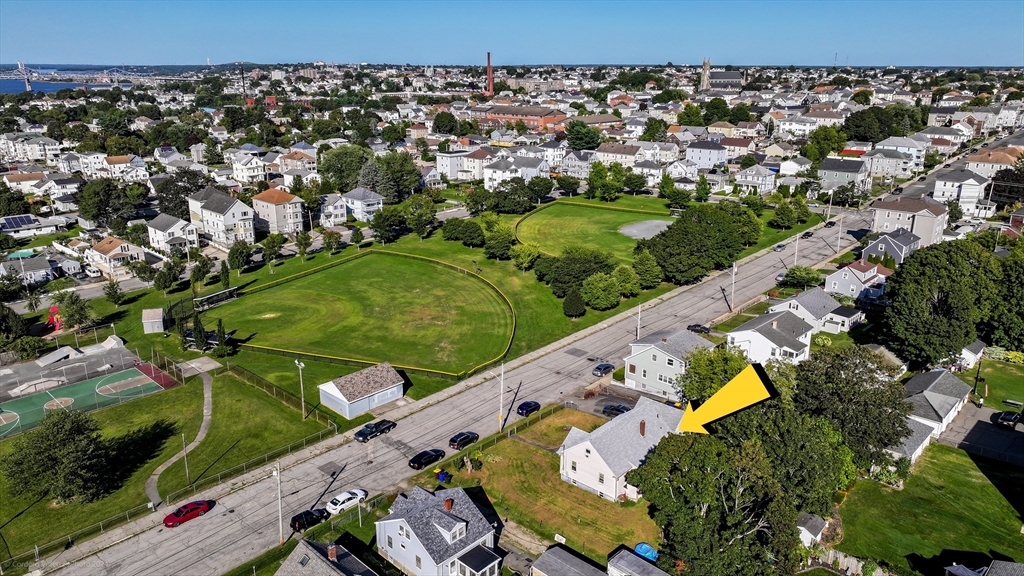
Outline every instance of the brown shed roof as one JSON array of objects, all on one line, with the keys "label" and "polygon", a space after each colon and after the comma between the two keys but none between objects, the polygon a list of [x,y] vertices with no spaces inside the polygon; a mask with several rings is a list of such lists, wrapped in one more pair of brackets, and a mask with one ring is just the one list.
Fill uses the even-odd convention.
[{"label": "brown shed roof", "polygon": [[350,403],[387,389],[404,383],[404,379],[387,361],[378,365],[372,366],[351,374],[334,379],[332,383],[343,396]]}]

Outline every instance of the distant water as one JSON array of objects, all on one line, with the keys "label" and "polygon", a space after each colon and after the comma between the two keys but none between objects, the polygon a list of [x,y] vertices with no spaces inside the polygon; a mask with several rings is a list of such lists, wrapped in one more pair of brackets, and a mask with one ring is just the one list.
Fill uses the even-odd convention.
[{"label": "distant water", "polygon": [[[50,93],[58,91],[65,88],[69,88],[73,89],[83,87],[84,83],[61,83],[34,81],[31,83],[33,92],[39,92]],[[0,94],[20,93],[24,91],[24,80],[0,79]],[[103,89],[110,88],[110,84],[90,84],[88,89]],[[126,88],[131,85],[125,84],[121,86]]]}]

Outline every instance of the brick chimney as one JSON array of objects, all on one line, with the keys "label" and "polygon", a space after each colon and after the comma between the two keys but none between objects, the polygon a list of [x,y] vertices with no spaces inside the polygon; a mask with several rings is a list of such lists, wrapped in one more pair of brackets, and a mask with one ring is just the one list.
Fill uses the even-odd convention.
[{"label": "brick chimney", "polygon": [[662,338],[662,342],[665,343],[667,343],[667,338]]},{"label": "brick chimney", "polygon": [[639,432],[642,438],[645,436],[646,428],[646,424],[645,420],[641,420],[639,424]]},{"label": "brick chimney", "polygon": [[450,498],[448,498],[444,500],[444,504],[446,511],[451,512],[453,508],[454,500]]},{"label": "brick chimney", "polygon": [[335,562],[337,561],[337,556],[336,545],[333,543],[329,543],[327,547],[327,556],[330,561]]}]

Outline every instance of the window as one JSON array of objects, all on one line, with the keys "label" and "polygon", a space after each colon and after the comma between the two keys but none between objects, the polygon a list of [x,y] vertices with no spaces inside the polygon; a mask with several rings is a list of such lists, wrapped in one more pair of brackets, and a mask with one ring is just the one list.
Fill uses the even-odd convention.
[{"label": "window", "polygon": [[629,364],[628,368],[628,372],[631,374],[635,374],[636,372],[636,366],[633,364]]},{"label": "window", "polygon": [[642,371],[642,378],[646,379],[647,377],[647,371],[648,370],[644,369]]},{"label": "window", "polygon": [[421,568],[422,566],[421,558],[417,555],[416,557],[415,555],[415,564],[416,568]]},{"label": "window", "polygon": [[599,484],[604,484],[605,478],[604,474],[599,472],[598,479]]},{"label": "window", "polygon": [[576,461],[571,461],[571,470],[574,472],[578,471],[577,470],[577,465]]},{"label": "window", "polygon": [[585,456],[588,457],[591,455],[591,451],[588,447],[586,450],[585,448]]},{"label": "window", "polygon": [[304,567],[308,562],[310,558],[308,555],[303,555],[301,559],[298,561],[299,565]]},{"label": "window", "polygon": [[837,281],[833,281],[832,284],[832,288],[833,290],[837,288]]},{"label": "window", "polygon": [[387,547],[389,548],[393,548],[393,541],[392,536],[388,535],[387,538]]},{"label": "window", "polygon": [[657,362],[657,354],[652,354],[652,358],[651,356],[652,362]]},{"label": "window", "polygon": [[449,574],[455,575],[456,571],[456,561],[452,560],[449,565]]},{"label": "window", "polygon": [[674,366],[674,359],[670,358],[666,358],[666,362],[667,366]]},{"label": "window", "polygon": [[845,279],[849,278],[848,277],[848,273],[847,272],[843,272],[842,278]]}]

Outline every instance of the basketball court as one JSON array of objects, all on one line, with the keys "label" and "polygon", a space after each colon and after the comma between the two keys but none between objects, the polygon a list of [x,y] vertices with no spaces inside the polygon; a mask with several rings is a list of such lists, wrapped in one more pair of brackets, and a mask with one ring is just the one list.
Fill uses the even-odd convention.
[{"label": "basketball court", "polygon": [[22,391],[23,395],[14,399],[0,403],[0,438],[34,428],[49,410],[93,410],[120,403],[172,387],[178,383],[149,363],[140,363],[135,367],[71,384],[57,387],[41,382],[39,388],[29,388]]}]

